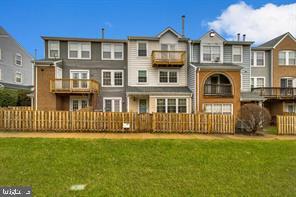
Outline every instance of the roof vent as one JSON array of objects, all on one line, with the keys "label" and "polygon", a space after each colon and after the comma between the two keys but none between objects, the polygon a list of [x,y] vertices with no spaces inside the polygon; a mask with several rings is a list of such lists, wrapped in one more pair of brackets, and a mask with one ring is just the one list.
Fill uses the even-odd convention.
[{"label": "roof vent", "polygon": [[243,41],[246,41],[246,34],[243,34]]},{"label": "roof vent", "polygon": [[209,34],[210,37],[214,37],[216,35],[214,31],[211,31]]},{"label": "roof vent", "polygon": [[240,33],[238,33],[237,36],[237,41],[240,41]]},{"label": "roof vent", "polygon": [[105,29],[103,27],[101,30],[101,35],[102,39],[104,39]]}]

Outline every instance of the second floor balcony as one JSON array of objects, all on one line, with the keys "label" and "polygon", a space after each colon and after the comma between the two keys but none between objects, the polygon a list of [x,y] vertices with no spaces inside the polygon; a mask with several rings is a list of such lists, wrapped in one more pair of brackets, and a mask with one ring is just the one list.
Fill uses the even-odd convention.
[{"label": "second floor balcony", "polygon": [[275,99],[292,99],[296,98],[296,88],[290,87],[284,87],[286,88],[280,87],[261,87],[259,88],[252,88],[252,92],[254,92],[260,95],[261,96],[268,98]]},{"label": "second floor balcony", "polygon": [[99,91],[99,84],[96,80],[84,79],[53,79],[55,80],[50,80],[50,92],[55,93],[79,93],[83,94],[98,93]]},{"label": "second floor balcony", "polygon": [[212,96],[227,97],[231,97],[232,95],[232,85],[230,84],[205,84],[204,87],[204,95],[207,96]]},{"label": "second floor balcony", "polygon": [[152,51],[152,66],[155,67],[181,67],[185,64],[186,60],[186,52],[184,51],[164,51],[161,50],[157,51]]}]

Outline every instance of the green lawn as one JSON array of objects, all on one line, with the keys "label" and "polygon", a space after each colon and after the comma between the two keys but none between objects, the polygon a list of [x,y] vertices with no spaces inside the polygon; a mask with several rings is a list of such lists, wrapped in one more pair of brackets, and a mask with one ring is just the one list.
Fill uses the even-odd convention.
[{"label": "green lawn", "polygon": [[[220,140],[213,141],[199,140],[89,140],[67,139],[0,139],[0,186],[17,185],[32,186],[35,196],[96,196],[100,195],[143,196],[190,196],[194,195],[235,196],[295,196],[296,192],[296,141],[242,141]],[[86,190],[77,192],[69,191],[70,186],[74,184],[87,184]]]},{"label": "green lawn", "polygon": [[276,135],[277,133],[277,127],[275,126],[270,126],[265,128],[264,127],[264,132],[268,134],[272,134]]}]

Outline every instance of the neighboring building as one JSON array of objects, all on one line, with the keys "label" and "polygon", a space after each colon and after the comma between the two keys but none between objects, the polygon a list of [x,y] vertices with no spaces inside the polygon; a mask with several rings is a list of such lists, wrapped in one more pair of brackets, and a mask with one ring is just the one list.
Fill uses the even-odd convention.
[{"label": "neighboring building", "polygon": [[190,45],[191,56],[189,69],[188,70],[188,84],[193,93],[193,111],[197,113],[200,112],[213,113],[232,114],[237,115],[240,108],[241,92],[250,92],[251,89],[250,84],[250,58],[251,44],[254,42],[245,41],[245,36],[243,36],[243,40],[231,41],[227,41],[216,32],[212,30],[203,35],[199,40],[193,40]]},{"label": "neighboring building", "polygon": [[154,37],[150,37],[132,36],[128,37],[128,85],[126,95],[127,93],[127,107],[129,112],[149,113],[156,112],[160,112],[165,113],[169,112],[182,113],[191,113],[191,98],[192,94],[187,85],[187,72],[188,40],[178,33],[173,29],[169,27]]},{"label": "neighboring building", "polygon": [[5,31],[3,27],[0,26],[0,86],[3,87],[21,89],[31,89],[33,86],[33,68],[32,59],[31,55],[27,53],[25,49],[21,47],[21,46],[10,34]]},{"label": "neighboring building", "polygon": [[253,91],[264,97],[266,100],[263,105],[268,108],[272,116],[274,117],[285,112],[296,112],[296,44],[296,40],[290,33],[286,33],[269,41],[259,46],[252,49],[251,85],[253,89]]},{"label": "neighboring building", "polygon": [[36,75],[35,108],[41,110],[67,110],[74,111],[89,107],[96,111],[115,112],[119,112],[126,111],[126,99],[125,88],[126,84],[127,52],[127,43],[125,40],[103,39],[71,38],[59,37],[42,37],[45,44],[45,59],[36,61],[36,65],[35,69]]}]

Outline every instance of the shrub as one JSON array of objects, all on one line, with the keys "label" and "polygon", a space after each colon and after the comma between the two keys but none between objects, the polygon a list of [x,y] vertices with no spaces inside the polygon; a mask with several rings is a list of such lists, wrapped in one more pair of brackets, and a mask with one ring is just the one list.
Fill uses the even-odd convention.
[{"label": "shrub", "polygon": [[30,98],[26,95],[30,92],[27,90],[20,90],[4,88],[2,89],[0,89],[0,107],[15,106],[30,106]]},{"label": "shrub", "polygon": [[267,109],[256,104],[246,104],[241,107],[241,108],[239,116],[239,120],[243,127],[245,131],[249,133],[250,134],[256,134],[257,131],[259,131],[263,130],[264,127],[269,125],[271,121],[271,116],[268,110]]}]

